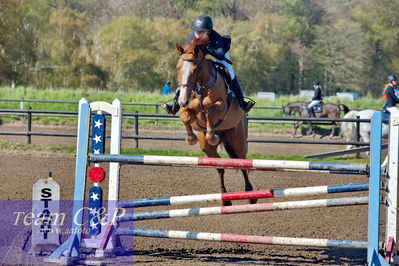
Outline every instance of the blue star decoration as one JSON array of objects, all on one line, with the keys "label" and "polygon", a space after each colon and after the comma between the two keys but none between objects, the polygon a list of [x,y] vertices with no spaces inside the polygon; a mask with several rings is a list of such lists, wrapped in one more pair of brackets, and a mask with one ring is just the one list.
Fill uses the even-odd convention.
[{"label": "blue star decoration", "polygon": [[100,114],[96,114],[93,118],[92,123],[92,145],[91,150],[92,148],[92,153],[97,154],[103,154],[105,149],[105,137],[106,119],[104,115]]},{"label": "blue star decoration", "polygon": [[89,218],[89,222],[88,231],[90,235],[97,235],[101,233],[101,220],[102,216],[100,212],[99,211],[102,207],[102,195],[103,193],[101,188],[97,186],[92,186],[89,191],[89,212],[88,216]]}]

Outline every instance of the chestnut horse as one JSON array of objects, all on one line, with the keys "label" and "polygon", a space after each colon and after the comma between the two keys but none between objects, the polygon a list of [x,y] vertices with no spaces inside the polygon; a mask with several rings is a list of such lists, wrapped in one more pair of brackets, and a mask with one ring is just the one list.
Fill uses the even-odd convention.
[{"label": "chestnut horse", "polygon": [[[214,61],[206,58],[200,47],[204,43],[197,39],[193,39],[190,44],[182,48],[178,43],[176,46],[180,56],[177,65],[177,77],[179,84],[179,93],[178,102],[180,106],[180,120],[184,123],[187,132],[186,137],[186,141],[191,145],[195,145],[199,139],[200,149],[209,157],[213,157],[220,158],[217,149],[219,144],[223,143],[224,147],[230,158],[246,158],[247,148],[248,125],[246,115],[239,105],[235,97],[229,97],[226,84],[224,78],[216,68]],[[222,194],[227,192],[224,183],[225,169],[217,169],[219,175]],[[254,189],[250,183],[247,170],[241,170],[243,174],[245,183],[245,190],[250,191]],[[227,201],[222,205],[231,205],[231,202]],[[256,200],[250,200],[250,203],[256,203]],[[197,131],[198,137],[193,131]]]}]

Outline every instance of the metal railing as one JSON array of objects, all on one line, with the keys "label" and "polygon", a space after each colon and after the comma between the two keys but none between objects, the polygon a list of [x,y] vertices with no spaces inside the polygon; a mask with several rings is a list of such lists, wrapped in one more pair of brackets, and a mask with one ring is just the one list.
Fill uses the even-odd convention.
[{"label": "metal railing", "polygon": [[[26,99],[22,98],[18,99],[2,98],[0,98],[0,101],[11,102],[19,102],[20,104],[20,110],[24,110],[25,108],[25,103],[30,103],[28,102],[37,103],[45,103],[70,104],[74,104],[78,105],[79,101],[56,100],[46,100]],[[153,106],[155,111],[155,113],[159,113],[159,108],[161,104],[159,103],[152,103],[132,102],[124,102],[120,103],[123,105],[140,106]],[[263,109],[278,110],[282,110],[282,107],[270,106],[258,106],[254,105],[253,109]],[[364,110],[362,109],[350,109],[353,110]]]},{"label": "metal railing", "polygon": [[[360,137],[359,130],[360,123],[370,123],[370,119],[350,119],[308,118],[284,117],[272,117],[248,116],[248,120],[255,123],[266,123],[282,121],[286,122],[295,123],[298,121],[302,121],[325,122],[321,124],[336,122],[355,122],[357,126],[357,134],[355,139],[351,142],[337,141],[320,141],[302,140],[256,139],[252,138],[248,139],[248,142],[261,143],[280,143],[303,144],[322,144],[368,146],[369,143],[359,141]],[[7,115],[19,115],[26,116],[26,132],[0,132],[0,135],[12,135],[27,136],[27,143],[31,144],[32,136],[72,137],[76,137],[77,134],[49,132],[38,132],[32,131],[32,116],[59,116],[78,117],[78,111],[44,110],[34,110],[30,108],[25,110],[15,109],[0,109],[0,114]],[[166,114],[152,114],[135,112],[133,113],[124,113],[123,115],[124,119],[130,118],[134,118],[134,135],[122,135],[122,138],[129,139],[134,139],[136,144],[137,149],[139,146],[139,140],[163,140],[184,141],[184,137],[154,136],[144,136],[139,134],[139,120],[179,120],[179,116]]]}]

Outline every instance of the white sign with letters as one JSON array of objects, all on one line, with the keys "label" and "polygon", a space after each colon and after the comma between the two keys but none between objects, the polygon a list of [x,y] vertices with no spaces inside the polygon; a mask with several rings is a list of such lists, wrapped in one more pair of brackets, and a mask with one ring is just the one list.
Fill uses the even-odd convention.
[{"label": "white sign with letters", "polygon": [[33,188],[32,217],[33,217],[32,224],[32,236],[31,253],[44,255],[53,251],[60,245],[60,225],[63,221],[63,216],[60,212],[60,186],[52,179],[40,179],[34,184]]}]

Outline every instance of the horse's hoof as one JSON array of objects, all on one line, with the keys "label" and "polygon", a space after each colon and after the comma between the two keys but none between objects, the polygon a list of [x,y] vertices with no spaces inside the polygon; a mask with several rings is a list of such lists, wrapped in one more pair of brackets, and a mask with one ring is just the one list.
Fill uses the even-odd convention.
[{"label": "horse's hoof", "polygon": [[197,143],[198,139],[196,135],[194,134],[190,135],[188,135],[186,136],[186,140],[189,145],[195,145]]},{"label": "horse's hoof", "polygon": [[223,201],[222,205],[225,206],[232,206],[232,202],[230,201]]},{"label": "horse's hoof", "polygon": [[[245,191],[253,191],[253,186],[250,184],[249,184],[245,186]],[[250,204],[254,204],[257,203],[258,200],[256,199],[250,199],[249,202]]]},{"label": "horse's hoof", "polygon": [[213,138],[211,135],[207,135],[206,139],[209,144],[213,146],[216,146],[220,144],[220,139],[218,135],[213,135]]},{"label": "horse's hoof", "polygon": [[256,204],[258,200],[259,199],[250,199],[249,202],[251,204]]}]

